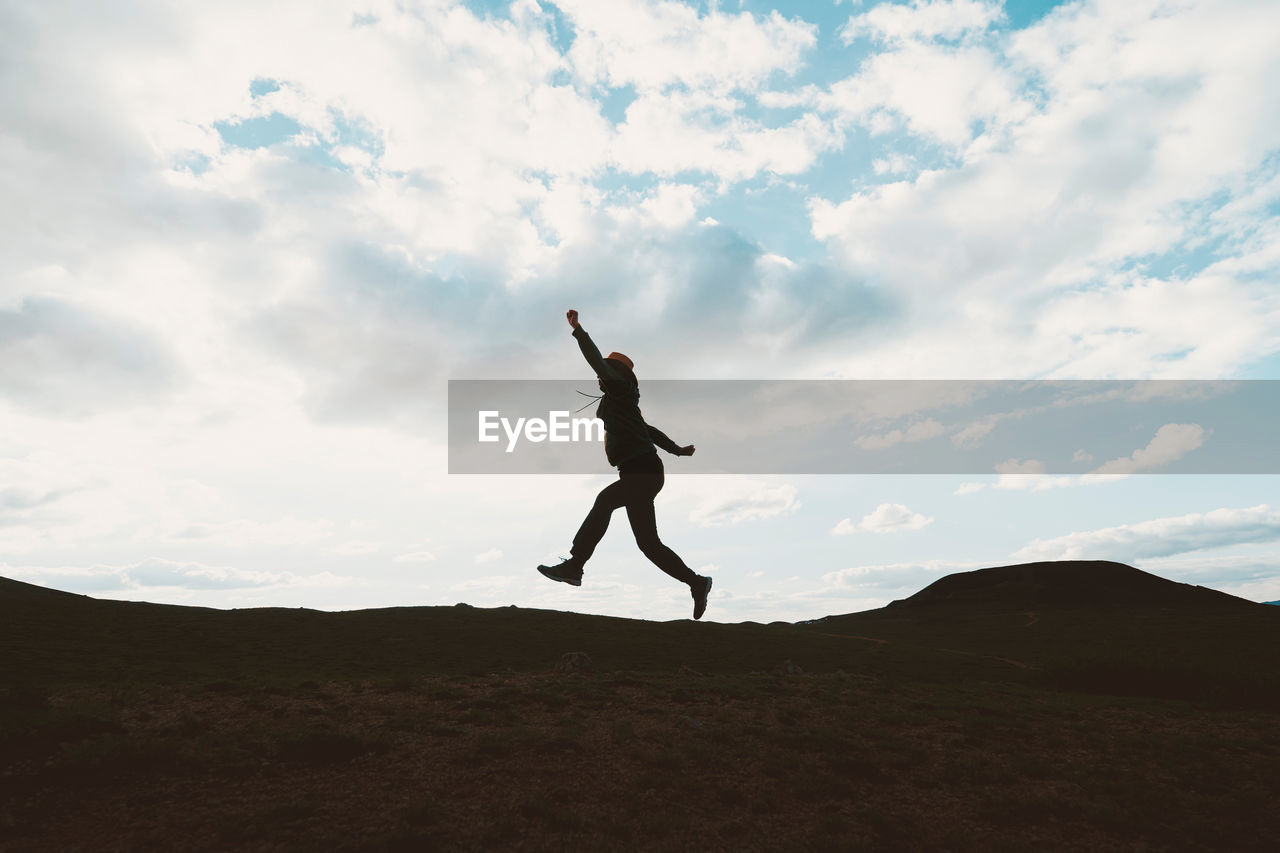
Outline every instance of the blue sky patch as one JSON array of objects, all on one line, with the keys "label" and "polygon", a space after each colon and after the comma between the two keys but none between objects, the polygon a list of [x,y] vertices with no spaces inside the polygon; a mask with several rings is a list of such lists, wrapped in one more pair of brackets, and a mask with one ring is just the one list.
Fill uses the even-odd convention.
[{"label": "blue sky patch", "polygon": [[626,110],[636,98],[636,91],[633,85],[628,85],[621,87],[604,89],[598,97],[601,107],[601,114],[614,125],[619,125],[625,122],[625,116]]},{"label": "blue sky patch", "polygon": [[297,121],[278,112],[266,116],[235,120],[214,122],[213,126],[227,145],[248,149],[264,148],[284,142],[301,132],[302,128]]},{"label": "blue sky patch", "polygon": [[198,176],[209,170],[212,160],[206,155],[199,152],[191,151],[180,156],[173,162],[173,169],[181,171],[186,171]]},{"label": "blue sky patch", "polygon": [[1010,29],[1022,29],[1034,24],[1056,8],[1067,4],[1067,0],[1007,0],[1004,4],[1004,10]]},{"label": "blue sky patch", "polygon": [[267,78],[255,78],[250,84],[250,92],[252,96],[256,98],[277,91],[282,87],[278,81]]}]

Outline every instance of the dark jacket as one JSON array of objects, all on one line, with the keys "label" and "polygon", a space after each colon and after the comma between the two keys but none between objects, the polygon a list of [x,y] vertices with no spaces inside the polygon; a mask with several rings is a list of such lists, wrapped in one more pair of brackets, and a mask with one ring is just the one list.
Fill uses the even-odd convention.
[{"label": "dark jacket", "polygon": [[604,422],[606,458],[611,465],[617,466],[648,453],[655,452],[655,444],[673,455],[682,455],[681,448],[661,431],[645,423],[638,405],[639,393],[633,374],[623,365],[604,358],[584,328],[580,325],[572,331],[585,358],[600,380],[605,391],[595,415]]}]

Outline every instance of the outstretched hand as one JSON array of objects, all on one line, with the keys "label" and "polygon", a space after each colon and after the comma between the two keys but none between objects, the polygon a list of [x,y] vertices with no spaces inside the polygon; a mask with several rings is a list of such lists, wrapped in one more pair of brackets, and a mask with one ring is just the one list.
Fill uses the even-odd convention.
[{"label": "outstretched hand", "polygon": [[695,451],[695,446],[691,444],[680,448],[682,456],[692,456]]},{"label": "outstretched hand", "polygon": [[569,309],[566,314],[567,319],[571,327],[575,329],[579,328],[578,311],[574,309]]}]

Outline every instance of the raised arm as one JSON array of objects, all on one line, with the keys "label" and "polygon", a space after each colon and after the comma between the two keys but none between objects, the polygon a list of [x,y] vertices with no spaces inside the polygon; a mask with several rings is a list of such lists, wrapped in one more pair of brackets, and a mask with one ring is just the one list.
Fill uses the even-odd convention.
[{"label": "raised arm", "polygon": [[608,364],[586,331],[579,323],[577,310],[570,309],[566,315],[569,323],[573,329],[573,333],[586,360],[600,379],[605,380],[616,380],[622,378],[615,369]]}]

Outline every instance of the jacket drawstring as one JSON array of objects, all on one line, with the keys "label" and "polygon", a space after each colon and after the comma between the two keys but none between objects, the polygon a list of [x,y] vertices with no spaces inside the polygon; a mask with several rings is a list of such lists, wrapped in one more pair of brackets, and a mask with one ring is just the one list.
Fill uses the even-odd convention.
[{"label": "jacket drawstring", "polygon": [[590,406],[592,402],[601,400],[605,396],[604,394],[598,395],[592,395],[578,390],[575,392],[585,397],[591,398],[589,402],[585,404],[574,412],[575,414]]}]

